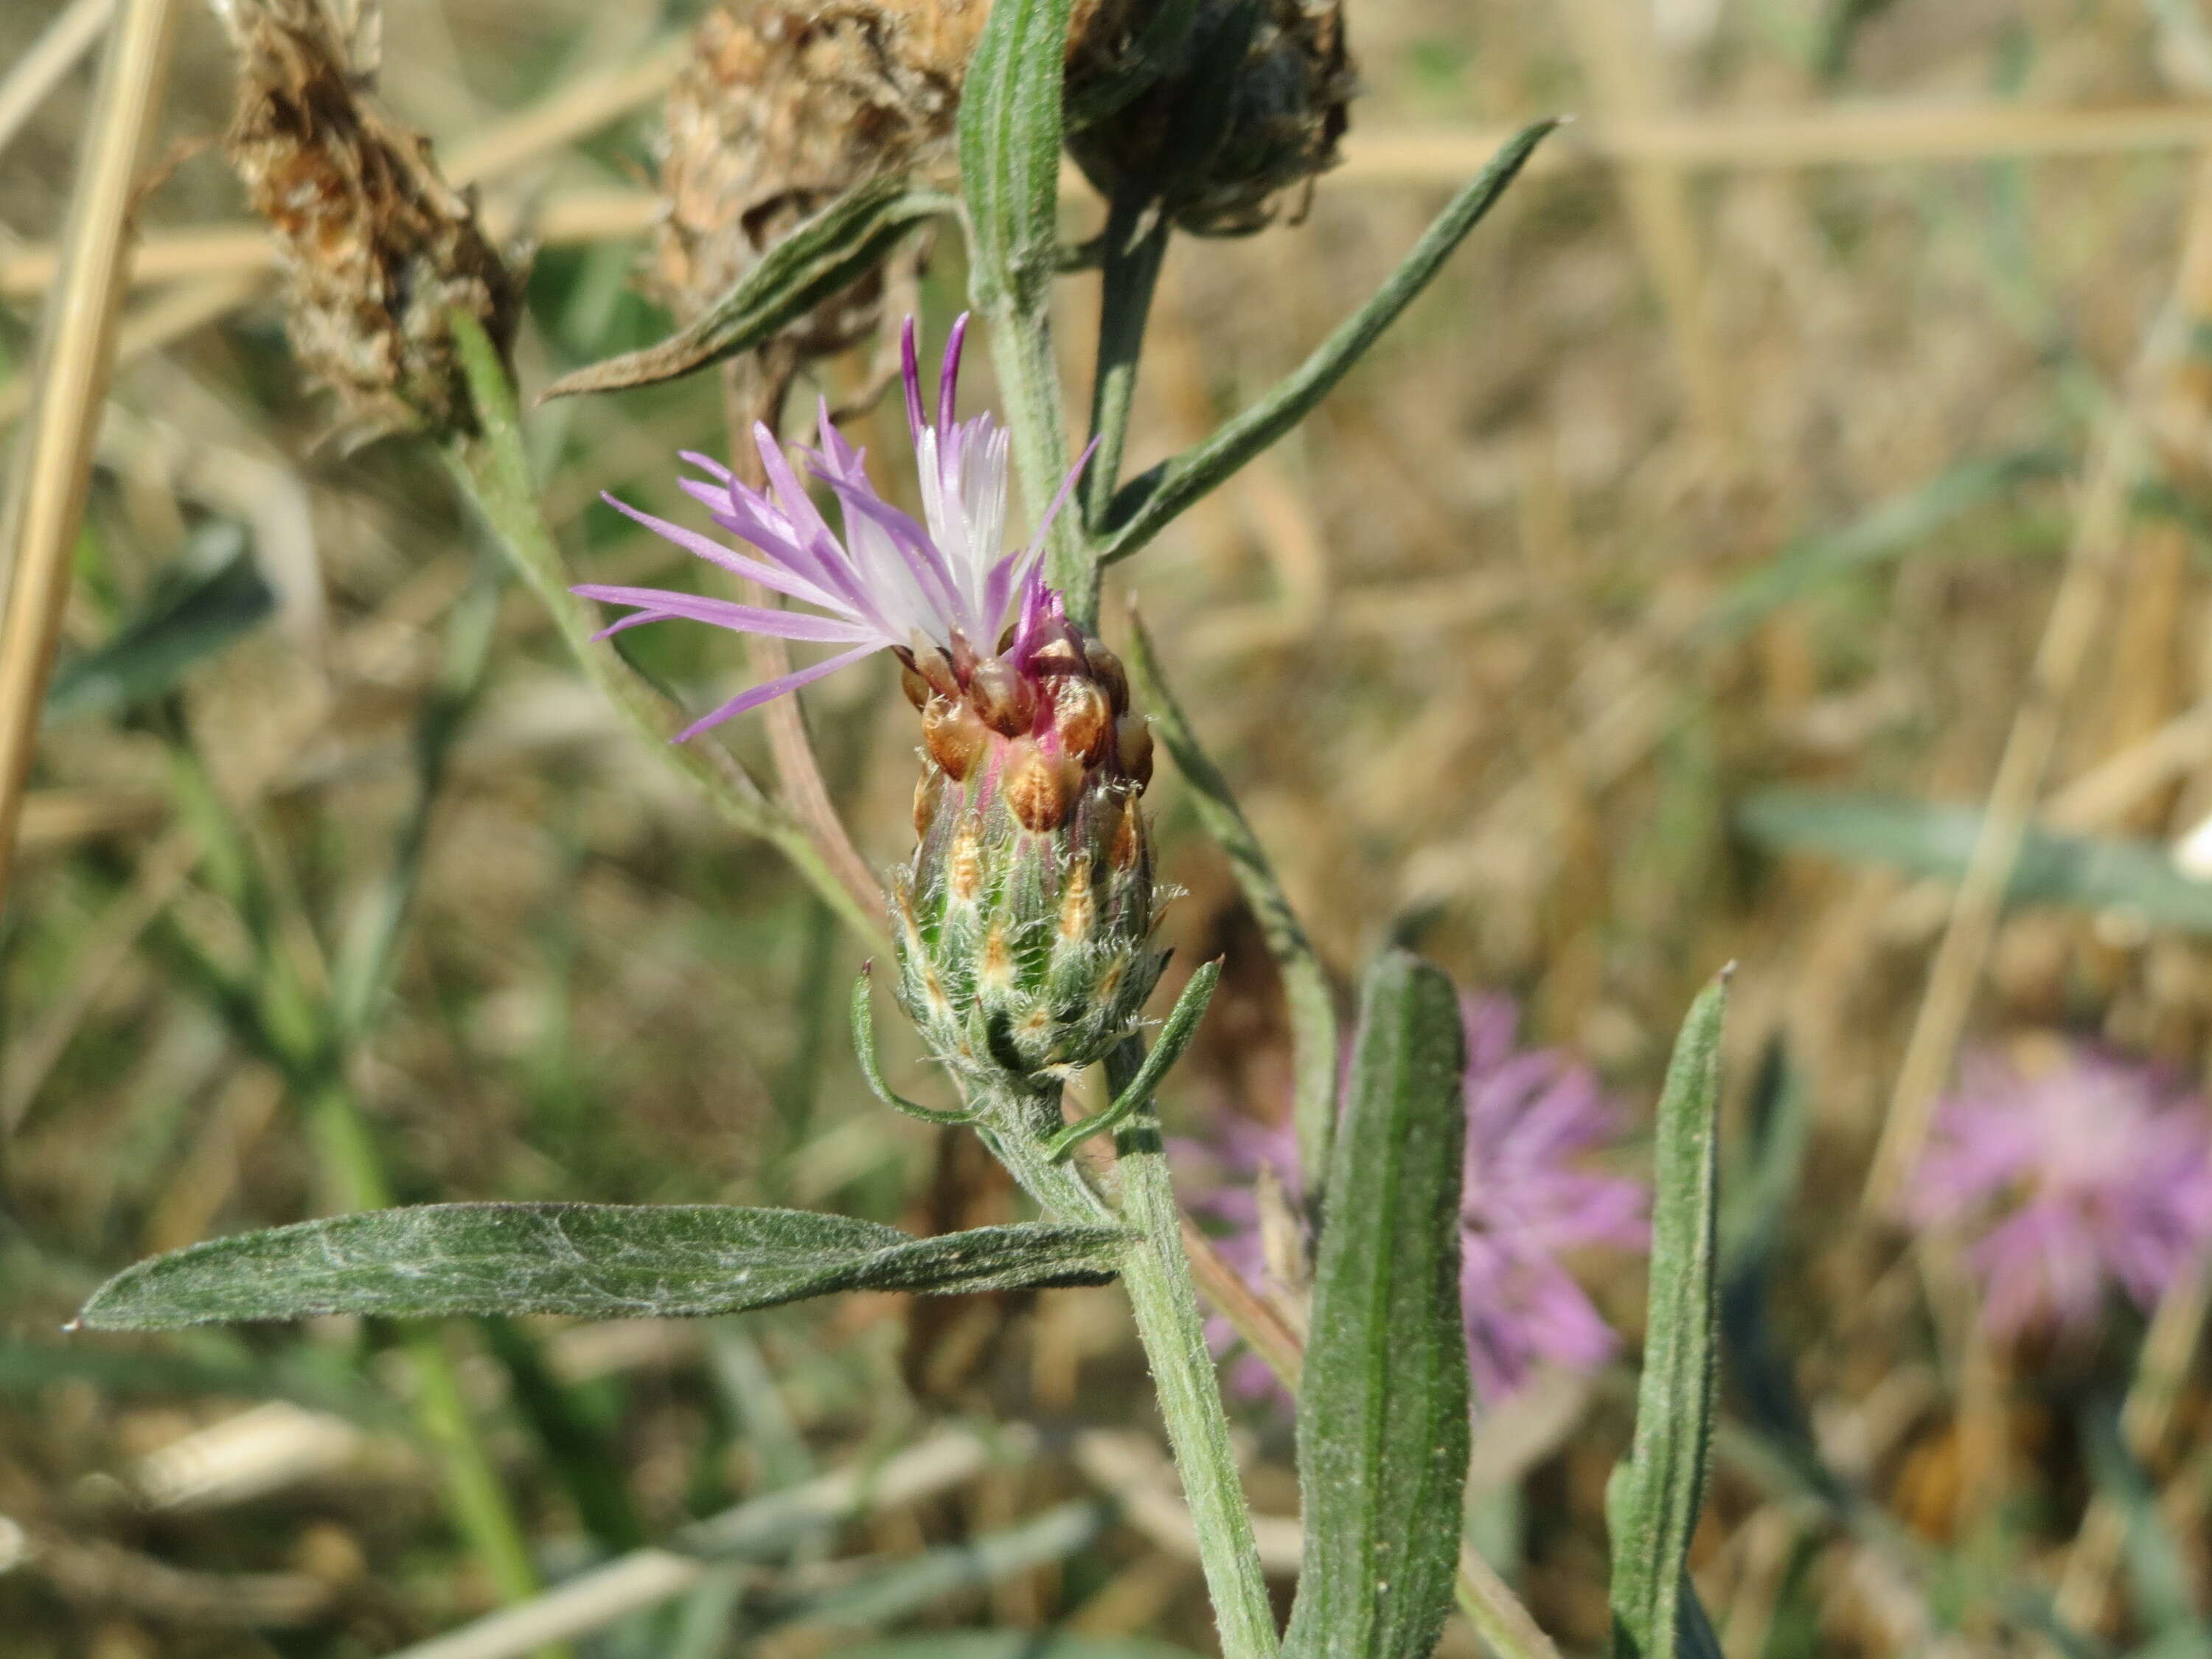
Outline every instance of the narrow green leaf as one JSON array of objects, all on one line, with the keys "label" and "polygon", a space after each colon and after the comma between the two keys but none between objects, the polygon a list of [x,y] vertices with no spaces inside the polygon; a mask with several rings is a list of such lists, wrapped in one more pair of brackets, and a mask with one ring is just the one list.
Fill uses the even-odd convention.
[{"label": "narrow green leaf", "polygon": [[1366,980],[1342,1123],[1334,1142],[1328,1222],[1322,1237],[1297,1420],[1304,1532],[1301,1577],[1284,1650],[1287,1659],[1426,1659],[1453,1603],[1469,1443],[1469,1386],[1459,1284],[1459,1214],[1464,1152],[1463,1042],[1458,999],[1448,978],[1409,954],[1393,951],[1379,959]]},{"label": "narrow green leaf", "polygon": [[1659,1104],[1655,1150],[1652,1243],[1646,1343],[1632,1451],[1609,1482],[1607,1506],[1613,1549],[1611,1598],[1615,1659],[1698,1659],[1717,1650],[1686,1577],[1687,1552],[1705,1492],[1713,1432],[1717,1374],[1717,1120],[1719,1089],[1719,1049],[1726,1000],[1724,973],[1694,1001],[1678,1038]]},{"label": "narrow green leaf", "polygon": [[1987,501],[2007,496],[2025,481],[2051,476],[2062,469],[2062,459],[2049,452],[2027,451],[1961,462],[1912,490],[1889,499],[1842,529],[1800,538],[1781,550],[1770,562],[1740,580],[1701,620],[1692,637],[1704,641],[1735,638],[1775,611],[1833,581],[1901,558],[1930,537]]},{"label": "narrow green leaf", "polygon": [[94,1292],[77,1322],[94,1329],[159,1328],[222,1321],[279,1320],[340,1312],[406,1318],[498,1313],[556,1313],[590,1317],[691,1316],[736,1312],[850,1289],[960,1292],[1046,1285],[1105,1282],[1115,1274],[1127,1235],[1111,1228],[1024,1223],[920,1239],[874,1223],[806,1212],[701,1206],[632,1206],[557,1203],[439,1205],[352,1214],[199,1243],[135,1264]]},{"label": "narrow green leaf", "polygon": [[1310,1209],[1317,1214],[1325,1207],[1336,1116],[1340,1051],[1338,1009],[1328,971],[1300,923],[1257,836],[1243,815],[1224,776],[1200,744],[1186,714],[1163,678],[1148,630],[1133,613],[1128,663],[1141,705],[1150,711],[1161,740],[1192,791],[1193,803],[1206,829],[1228,856],[1235,878],[1258,921],[1284,982],[1293,1047],[1293,1118]]},{"label": "narrow green leaf", "polygon": [[1001,0],[994,4],[967,70],[958,119],[958,147],[963,191],[970,236],[971,287],[979,308],[994,318],[1008,309],[1024,313],[1043,302],[1057,261],[1056,223],[1065,54],[1072,0]]},{"label": "narrow green leaf", "polygon": [[1109,563],[1133,555],[1189,507],[1289,431],[1323,398],[1437,274],[1446,259],[1502,195],[1539,143],[1559,123],[1548,118],[1522,128],[1449,204],[1376,294],[1341,325],[1284,381],[1195,447],[1158,466],[1120,491],[1099,561]]},{"label": "narrow green leaf", "polygon": [[[1886,864],[1912,875],[1954,882],[1962,878],[1982,828],[1983,814],[1974,808],[1868,794],[1779,789],[1754,794],[1739,806],[1735,821],[1753,842],[1778,849],[1817,851],[1853,861]],[[2030,825],[2026,831],[2007,891],[2008,901],[2130,912],[2151,925],[2191,934],[2212,934],[2212,884],[2185,873],[2160,842],[2066,836]]]},{"label": "narrow green leaf", "polygon": [[[1072,0],[997,0],[968,68],[959,113],[958,140],[972,304],[989,325],[989,343],[1025,504],[1040,522],[1067,465],[1067,441],[1056,357],[1051,342],[1050,287],[1060,262],[1056,227],[1065,55]],[[1085,625],[1095,625],[1096,573],[1075,513],[1062,513],[1047,529],[1046,578],[1067,598],[1071,616]]]},{"label": "narrow green leaf", "polygon": [[158,582],[145,605],[104,644],[63,664],[55,673],[42,713],[47,721],[89,714],[114,714],[169,691],[192,666],[219,653],[264,621],[275,608],[275,596],[261,576],[235,521],[213,521],[193,538],[195,552],[210,562]]},{"label": "narrow green leaf", "polygon": [[1164,1024],[1158,1039],[1127,1085],[1121,1086],[1107,1108],[1066,1127],[1047,1140],[1044,1151],[1049,1161],[1063,1161],[1081,1141],[1113,1129],[1149,1106],[1158,1088],[1193,1039],[1222,974],[1222,962],[1218,958],[1200,965],[1187,984]]},{"label": "narrow green leaf", "polygon": [[837,198],[781,240],[696,320],[655,346],[623,355],[562,376],[544,391],[543,398],[647,386],[674,379],[757,347],[876,267],[914,224],[951,210],[949,198],[913,188],[903,175],[890,174],[866,180]]}]

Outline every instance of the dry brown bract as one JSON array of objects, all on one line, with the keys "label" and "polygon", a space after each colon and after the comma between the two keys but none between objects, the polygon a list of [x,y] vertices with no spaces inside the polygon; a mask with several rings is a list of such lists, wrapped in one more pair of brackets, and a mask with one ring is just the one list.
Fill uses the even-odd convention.
[{"label": "dry brown bract", "polygon": [[342,0],[215,0],[240,55],[241,82],[227,149],[256,210],[277,233],[288,290],[288,331],[307,370],[336,391],[341,407],[336,437],[349,447],[389,433],[449,430],[471,424],[467,396],[448,336],[447,316],[457,307],[478,319],[504,354],[514,329],[520,285],[480,228],[472,192],[452,189],[437,173],[426,137],[394,122],[371,97],[375,16]]}]

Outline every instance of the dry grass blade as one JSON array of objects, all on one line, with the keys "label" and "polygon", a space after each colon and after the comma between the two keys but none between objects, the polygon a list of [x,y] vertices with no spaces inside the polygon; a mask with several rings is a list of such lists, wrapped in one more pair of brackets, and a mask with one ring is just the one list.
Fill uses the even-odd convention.
[{"label": "dry grass blade", "polygon": [[131,0],[108,49],[71,210],[60,281],[50,300],[36,375],[35,414],[11,482],[0,539],[13,558],[5,615],[0,617],[0,903],[4,902],[39,719],[69,585],[69,557],[76,542],[87,495],[88,460],[108,377],[136,188],[167,72],[173,20],[173,0]]},{"label": "dry grass blade", "polygon": [[64,79],[109,22],[116,0],[74,0],[72,4],[53,19],[38,41],[18,58],[0,83],[0,151],[6,149],[47,94]]},{"label": "dry grass blade", "polygon": [[[2002,105],[1904,109],[1880,104],[1818,107],[1781,114],[1580,122],[1564,129],[1528,165],[1533,176],[1595,166],[1660,160],[1695,171],[1945,164],[2011,157],[2084,158],[2203,149],[2212,144],[2212,112],[2179,103],[2106,110],[2035,109]],[[1364,185],[1425,186],[1457,185],[1479,170],[1513,129],[1442,127],[1348,135],[1341,164],[1315,182],[1323,192]],[[629,99],[585,95],[592,82],[555,95],[564,121],[541,120],[538,107],[453,149],[456,181],[486,179],[625,113],[659,90],[659,54],[635,71],[608,77]],[[564,246],[645,233],[657,222],[655,198],[643,190],[564,190],[526,212],[490,203],[487,216],[507,229],[525,228],[542,245]],[[273,266],[274,246],[257,226],[229,224],[156,234],[143,240],[131,261],[133,286]],[[53,246],[30,245],[0,253],[0,296],[41,294],[59,267]],[[537,149],[509,142],[515,130],[529,130]],[[1063,175],[1064,188],[1080,187],[1072,167]]]}]

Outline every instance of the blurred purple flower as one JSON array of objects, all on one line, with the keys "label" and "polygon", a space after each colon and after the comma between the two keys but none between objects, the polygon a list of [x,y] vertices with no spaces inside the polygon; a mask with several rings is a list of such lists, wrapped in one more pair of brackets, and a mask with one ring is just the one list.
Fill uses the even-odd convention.
[{"label": "blurred purple flower", "polygon": [[595,638],[656,621],[684,618],[739,632],[848,646],[848,650],[748,690],[684,729],[679,741],[885,648],[907,657],[917,645],[936,645],[958,660],[963,651],[991,653],[1012,611],[1018,620],[1015,653],[1044,613],[1049,596],[1037,571],[1045,533],[1085,463],[1073,468],[1027,548],[1004,550],[1009,436],[987,413],[958,422],[953,409],[967,319],[956,321],[947,342],[933,416],[925,409],[912,318],[902,332],[902,378],[924,512],[921,521],[886,502],[865,471],[865,453],[847,442],[820,405],[818,449],[793,447],[811,477],[829,489],[842,509],[842,538],[829,526],[769,427],[757,422],[753,432],[769,489],[757,492],[712,458],[687,451],[681,458],[711,477],[680,479],[680,487],[706,507],[714,522],[767,556],[769,563],[606,495],[608,504],[699,557],[828,614],[742,604],[671,590],[596,584],[575,586],[579,596],[634,608]]},{"label": "blurred purple flower", "polygon": [[[1493,1407],[1526,1384],[1540,1362],[1583,1373],[1602,1365],[1615,1350],[1616,1337],[1562,1260],[1567,1254],[1594,1245],[1638,1251],[1649,1247],[1648,1189],[1643,1182],[1589,1170],[1584,1158],[1616,1138],[1618,1120],[1592,1072],[1555,1049],[1524,1050],[1515,1047],[1519,1012],[1510,998],[1494,996],[1463,1000],[1468,1065],[1463,1082],[1468,1133],[1462,1213],[1462,1293],[1474,1388],[1478,1401]],[[1262,1167],[1272,1169],[1295,1206],[1302,1197],[1296,1142],[1291,1129],[1227,1116],[1211,1143],[1177,1142],[1178,1157],[1209,1183],[1190,1203],[1194,1212],[1226,1225],[1217,1243],[1225,1259],[1258,1288],[1264,1267],[1254,1177]],[[1249,1395],[1273,1388],[1264,1364],[1247,1354],[1231,1369],[1231,1385]],[[1226,1321],[1208,1327],[1218,1348],[1231,1340]]]},{"label": "blurred purple flower", "polygon": [[2071,1046],[2029,1069],[1991,1050],[1967,1056],[1957,1090],[1939,1104],[1929,1141],[1915,1169],[1904,1201],[1908,1218],[1918,1225],[1961,1228],[1970,1239],[1966,1260],[1981,1280],[1984,1325],[1999,1334],[2093,1327],[2102,1310],[2108,1286],[2115,1284],[2139,1305],[2149,1307],[2212,1239],[2212,1146],[2204,1101],[2158,1069]]}]

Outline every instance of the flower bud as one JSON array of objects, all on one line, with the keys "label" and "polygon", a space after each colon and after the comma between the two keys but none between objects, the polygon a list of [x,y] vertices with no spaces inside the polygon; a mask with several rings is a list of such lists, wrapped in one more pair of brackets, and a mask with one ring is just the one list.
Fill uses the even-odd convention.
[{"label": "flower bud", "polygon": [[1123,764],[1126,753],[1151,761],[1141,716],[1115,714],[1127,689],[1119,665],[1099,642],[1068,625],[1052,596],[1037,618],[994,656],[974,662],[963,700],[933,699],[925,713],[925,770],[937,781],[928,814],[917,811],[918,848],[895,896],[901,999],[935,1057],[983,1091],[1067,1073],[1099,1060],[1132,1029],[1165,960],[1151,945],[1156,910],[1150,852],[1139,800],[1145,784]]}]

